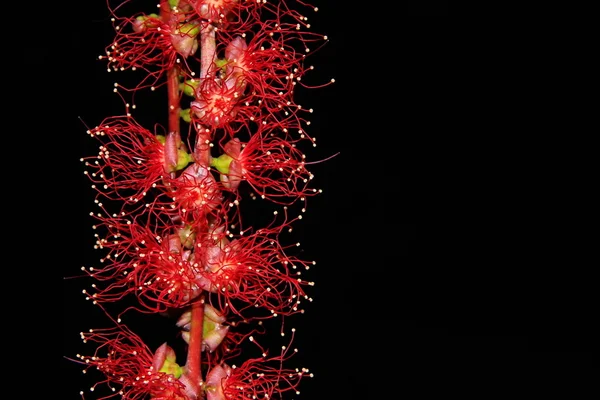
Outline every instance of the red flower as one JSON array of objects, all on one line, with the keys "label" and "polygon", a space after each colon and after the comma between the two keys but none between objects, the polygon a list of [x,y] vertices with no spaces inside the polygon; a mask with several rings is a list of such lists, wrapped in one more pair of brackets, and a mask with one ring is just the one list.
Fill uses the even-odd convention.
[{"label": "red flower", "polygon": [[191,250],[182,244],[182,238],[179,234],[159,233],[154,232],[147,226],[114,217],[97,228],[105,227],[107,231],[105,238],[97,241],[99,247],[109,252],[102,260],[103,267],[90,269],[87,272],[98,281],[109,283],[105,288],[94,284],[95,292],[90,294],[91,299],[101,304],[116,301],[130,294],[135,294],[139,303],[135,308],[141,311],[152,312],[160,312],[172,307],[183,307],[200,292],[196,282],[199,266]]},{"label": "red flower", "polygon": [[[231,14],[229,13],[235,9],[238,13],[240,8],[244,8],[244,5],[240,6],[240,0],[185,0],[185,3],[189,3],[194,9],[198,15],[200,17],[209,21],[221,24],[226,23]],[[250,2],[242,0],[243,3],[248,3]]]},{"label": "red flower", "polygon": [[208,78],[202,81],[195,91],[195,100],[191,104],[192,118],[195,122],[214,128],[224,128],[231,138],[240,127],[228,126],[234,122],[244,126],[248,121],[274,123],[283,128],[291,124],[299,126],[307,121],[299,114],[305,110],[294,102],[293,95],[295,87],[310,68],[304,68],[305,55],[311,50],[309,45],[324,40],[324,36],[299,30],[297,24],[283,23],[284,15],[277,13],[272,21],[264,22],[257,20],[258,27],[248,43],[241,35],[218,31],[219,43],[226,43],[225,48],[221,47],[219,51],[224,53],[224,59],[218,60],[219,66],[215,63],[208,74]]},{"label": "red flower", "polygon": [[180,73],[185,76],[193,76],[192,71],[185,60],[195,54],[198,48],[197,36],[199,32],[199,22],[188,19],[196,14],[172,13],[169,21],[165,21],[157,14],[143,15],[129,18],[119,17],[113,12],[113,17],[116,35],[114,41],[105,50],[106,55],[99,58],[108,61],[108,71],[117,71],[142,69],[146,74],[136,89],[155,85],[166,71],[176,66],[180,69]]},{"label": "red flower", "polygon": [[134,400],[143,399],[150,395],[153,399],[188,400],[194,399],[193,391],[181,368],[175,362],[175,355],[173,351],[166,343],[161,346],[154,355],[144,343],[141,338],[121,324],[118,328],[92,330],[88,333],[82,333],[83,342],[93,342],[99,344],[93,356],[86,356],[78,355],[81,363],[86,365],[85,371],[96,369],[104,373],[105,379],[93,385],[90,390],[94,390],[100,385],[104,384],[115,393],[104,398],[118,396],[125,400]]},{"label": "red flower", "polygon": [[307,368],[297,369],[283,368],[282,363],[290,358],[294,353],[288,356],[289,346],[284,346],[280,356],[267,358],[265,353],[263,358],[255,358],[246,360],[240,367],[230,366],[223,362],[211,368],[206,377],[204,388],[206,395],[206,400],[236,400],[259,399],[281,399],[282,394],[292,391],[299,395],[298,387],[301,379],[306,376],[313,377]]},{"label": "red flower", "polygon": [[226,188],[233,191],[237,189],[241,181],[245,181],[262,197],[278,203],[289,204],[298,198],[318,194],[319,190],[309,187],[309,183],[313,178],[313,174],[305,168],[305,156],[296,146],[297,141],[273,135],[268,131],[255,133],[246,144],[236,138],[231,140],[223,146],[225,155],[213,161],[213,163],[221,173],[221,181]]},{"label": "red flower", "polygon": [[222,42],[227,43],[225,50],[225,76],[228,81],[235,82],[238,93],[243,93],[239,100],[245,116],[254,120],[259,120],[268,117],[274,118],[283,125],[283,121],[304,121],[298,114],[303,109],[294,101],[294,91],[297,84],[301,84],[301,80],[312,67],[304,67],[306,56],[315,42],[324,42],[325,36],[298,29],[297,25],[282,22],[283,17],[279,16],[272,21],[262,23],[256,34],[244,35],[250,37],[249,41],[241,36],[224,33]]},{"label": "red flower", "polygon": [[173,207],[183,220],[191,223],[201,220],[200,216],[205,216],[219,207],[224,207],[223,202],[223,197],[220,186],[215,179],[209,168],[195,163],[188,166],[179,177],[170,181],[170,190],[169,195],[173,200]]},{"label": "red flower", "polygon": [[260,229],[255,233],[229,241],[224,234],[218,240],[208,239],[198,245],[196,257],[202,267],[196,281],[199,287],[213,293],[219,293],[220,312],[224,312],[228,309],[244,318],[243,311],[250,308],[259,308],[273,315],[289,315],[303,311],[299,307],[302,298],[308,299],[302,287],[313,283],[301,279],[301,269],[309,269],[309,263],[285,254],[286,249],[279,244],[276,236],[282,227],[272,229]]},{"label": "red flower", "polygon": [[155,135],[141,126],[132,117],[111,117],[105,119],[100,125],[88,131],[89,135],[95,138],[101,142],[97,156],[82,158],[87,168],[86,174],[95,185],[95,189],[105,198],[122,201],[126,203],[139,203],[154,187],[163,186],[162,179],[188,163],[189,157],[182,142],[173,134],[165,136]]},{"label": "red flower", "polygon": [[195,101],[191,101],[190,108],[193,113],[193,120],[202,124],[210,126],[214,128],[220,127],[232,121],[236,116],[237,112],[236,105],[243,91],[236,84],[236,78],[229,78],[227,79],[204,79],[195,91]]}]

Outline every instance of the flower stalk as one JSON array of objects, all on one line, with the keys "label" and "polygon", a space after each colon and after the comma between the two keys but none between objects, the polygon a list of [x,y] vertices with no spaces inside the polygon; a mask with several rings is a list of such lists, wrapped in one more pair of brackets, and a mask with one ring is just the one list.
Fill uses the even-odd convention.
[{"label": "flower stalk", "polygon": [[[175,142],[179,143],[181,141],[180,130],[180,113],[179,76],[178,66],[174,65],[168,68],[166,75],[167,85],[168,122],[168,134],[174,136]],[[169,25],[172,30],[176,29],[175,23],[169,3],[169,0],[161,0],[160,7],[160,17],[165,24]],[[171,172],[172,176],[176,175],[172,172]]]},{"label": "flower stalk", "polygon": [[201,362],[203,342],[204,308],[204,296],[200,295],[198,299],[193,302],[191,306],[191,324],[189,336],[187,362],[186,360],[187,375],[193,387],[197,389],[196,397],[200,397],[200,390],[203,385],[203,381],[201,369]]}]

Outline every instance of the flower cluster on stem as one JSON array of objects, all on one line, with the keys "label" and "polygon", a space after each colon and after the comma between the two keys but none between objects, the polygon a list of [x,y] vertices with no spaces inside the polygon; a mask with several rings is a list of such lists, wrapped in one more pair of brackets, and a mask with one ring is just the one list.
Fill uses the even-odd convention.
[{"label": "flower cluster on stem", "polygon": [[[143,77],[133,86],[115,85],[121,96],[130,95],[123,114],[107,117],[86,132],[99,143],[99,153],[81,158],[95,193],[96,209],[90,213],[100,259],[98,266],[82,268],[95,282],[83,291],[86,297],[105,311],[113,326],[82,333],[83,341],[97,345],[92,355],[78,355],[76,361],[101,372],[105,377],[91,387],[92,392],[103,385],[110,391],[107,397],[197,400],[275,399],[287,392],[299,393],[300,379],[312,375],[308,369],[286,366],[296,349],[291,348],[295,328],[288,343],[275,352],[257,343],[264,331],[262,322],[301,313],[313,282],[303,276],[317,262],[300,258],[297,243],[286,243],[282,237],[304,214],[308,198],[322,191],[312,186],[313,178],[303,148],[316,147],[316,139],[307,133],[309,110],[294,102],[296,87],[320,87],[332,82],[308,86],[301,79],[314,68],[306,63],[306,57],[328,41],[326,36],[309,31],[308,14],[318,9],[301,1],[233,0],[162,0],[155,11],[120,17],[119,12],[132,1],[125,0],[116,7],[109,5],[116,36],[99,58],[110,72],[135,71]],[[174,313],[188,354],[177,356],[167,341],[153,350],[121,320],[125,312],[134,310],[141,314]],[[159,133],[141,125],[132,115],[141,92],[147,95],[165,88],[165,128]],[[247,197],[264,200],[280,208],[264,223],[253,222],[247,226],[241,203]],[[256,345],[258,357],[241,349],[244,342]],[[123,310],[114,316],[106,307],[124,303]],[[302,208],[295,216],[292,207]]]}]

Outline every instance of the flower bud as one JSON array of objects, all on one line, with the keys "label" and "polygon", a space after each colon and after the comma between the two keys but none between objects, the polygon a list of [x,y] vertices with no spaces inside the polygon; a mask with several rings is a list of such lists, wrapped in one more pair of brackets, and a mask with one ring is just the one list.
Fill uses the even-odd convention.
[{"label": "flower bud", "polygon": [[[192,380],[188,377],[187,373],[185,373],[180,376],[178,380],[182,383],[184,387],[184,391],[187,399],[196,399],[198,398],[197,393],[196,387],[197,387]],[[177,400],[181,399],[178,396]]]},{"label": "flower bud", "polygon": [[204,0],[197,0],[192,3],[194,8],[201,18],[207,19],[210,21],[219,21],[231,11],[235,7],[239,0],[216,1]]}]

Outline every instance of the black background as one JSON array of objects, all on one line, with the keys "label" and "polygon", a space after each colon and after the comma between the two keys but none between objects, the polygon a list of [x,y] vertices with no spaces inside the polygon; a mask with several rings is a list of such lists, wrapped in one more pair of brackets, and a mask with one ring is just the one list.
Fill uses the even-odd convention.
[{"label": "black background", "polygon": [[[313,199],[297,233],[307,254],[319,261],[311,276],[316,282],[313,302],[305,314],[296,319],[298,362],[314,371],[316,378],[303,384],[300,399],[325,399],[428,398],[441,394],[492,395],[522,383],[529,389],[556,387],[568,376],[585,382],[598,365],[591,322],[594,318],[588,271],[594,266],[578,255],[577,248],[592,243],[565,221],[554,221],[540,212],[520,207],[519,194],[496,189],[487,173],[473,173],[481,165],[465,161],[470,140],[460,135],[462,125],[456,123],[456,63],[451,36],[454,28],[445,2],[411,2],[397,11],[348,6],[342,10],[333,2],[323,2],[312,19],[313,30],[327,34],[331,40],[313,59],[315,80],[335,78],[335,85],[305,93],[303,103],[315,109],[311,129],[319,144],[314,160],[340,152],[339,156],[312,168],[323,194]],[[103,1],[89,1],[77,9],[77,20],[68,33],[70,67],[63,88],[73,100],[64,116],[73,142],[67,160],[69,201],[63,201],[73,250],[62,264],[62,277],[77,274],[80,266],[96,263],[89,211],[93,210],[93,196],[78,159],[95,150],[81,121],[93,126],[109,115],[122,110],[120,99],[111,90],[116,79],[96,59],[113,35]],[[103,324],[102,314],[82,298],[80,280],[63,280],[64,317],[63,357],[84,351],[78,332]],[[91,384],[78,365],[62,359],[63,376],[60,393],[63,399],[74,399]],[[142,336],[155,345],[164,342],[163,318],[149,319],[153,322],[139,322]],[[139,117],[150,120],[161,114],[158,110]],[[494,123],[483,123],[481,135]]]}]

